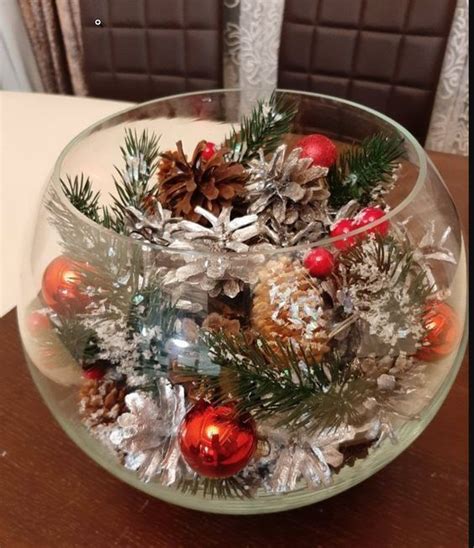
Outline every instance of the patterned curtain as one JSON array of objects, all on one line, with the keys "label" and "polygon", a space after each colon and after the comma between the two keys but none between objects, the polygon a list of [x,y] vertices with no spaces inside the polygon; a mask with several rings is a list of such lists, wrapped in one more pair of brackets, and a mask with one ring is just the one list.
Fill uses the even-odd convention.
[{"label": "patterned curtain", "polygon": [[268,94],[277,85],[278,54],[284,5],[284,0],[224,0],[224,87],[241,87],[244,92],[242,97],[241,112],[245,112],[254,103],[255,99]]},{"label": "patterned curtain", "polygon": [[87,87],[84,79],[79,0],[18,0],[25,24],[34,52],[42,82],[46,92],[53,93],[87,95]]},{"label": "patterned curtain", "polygon": [[434,106],[426,145],[427,149],[459,154],[468,155],[469,113],[469,99],[468,94],[469,90],[468,71],[468,44],[469,40],[468,19],[469,11],[468,0],[458,0],[446,51]]}]

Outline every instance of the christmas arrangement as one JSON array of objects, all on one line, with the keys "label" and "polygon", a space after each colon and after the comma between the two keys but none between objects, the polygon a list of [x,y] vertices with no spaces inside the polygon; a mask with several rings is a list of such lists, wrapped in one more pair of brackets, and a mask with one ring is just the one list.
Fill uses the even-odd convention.
[{"label": "christmas arrangement", "polygon": [[[387,436],[396,442],[395,420],[417,420],[404,414],[404,404],[422,386],[428,370],[454,350],[459,341],[459,321],[449,301],[449,290],[433,274],[434,263],[456,263],[456,257],[442,245],[450,230],[437,242],[433,230],[415,243],[403,223],[388,217],[387,196],[395,186],[405,152],[402,138],[378,133],[359,143],[343,146],[320,134],[300,136],[290,134],[297,108],[273,94],[267,102],[260,101],[220,145],[203,139],[188,151],[179,140],[173,150],[160,150],[160,139],[151,131],[126,130],[122,151],[123,165],[115,168],[112,203],[104,206],[89,177],[72,173],[45,197],[51,221],[58,233],[61,252],[45,269],[40,293],[28,316],[28,327],[40,350],[35,362],[56,383],[77,386],[77,420],[108,448],[112,457],[144,480],[208,497],[254,497],[258,492],[281,493],[327,486],[342,468],[370,455]],[[76,222],[79,211],[90,222]]]}]

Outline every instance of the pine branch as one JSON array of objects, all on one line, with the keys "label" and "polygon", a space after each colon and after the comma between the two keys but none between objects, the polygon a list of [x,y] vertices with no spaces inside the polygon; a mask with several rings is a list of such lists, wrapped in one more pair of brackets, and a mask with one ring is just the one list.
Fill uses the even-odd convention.
[{"label": "pine branch", "polygon": [[182,479],[177,483],[176,487],[185,494],[188,493],[195,495],[201,492],[203,497],[226,499],[234,498],[243,499],[252,498],[248,488],[245,482],[236,477],[223,478],[219,479],[201,477],[197,476],[192,479]]},{"label": "pine branch", "polygon": [[231,135],[226,138],[225,143],[231,151],[227,157],[228,161],[234,161],[242,163],[246,163],[258,154],[259,149],[263,149],[265,154],[274,150],[279,144],[283,136],[289,132],[291,124],[297,112],[297,105],[287,105],[282,96],[278,97],[275,90],[267,102],[259,101],[252,111],[250,115],[242,118],[240,124],[240,128],[238,132],[233,127]]},{"label": "pine branch", "polygon": [[94,194],[92,187],[92,184],[89,178],[84,179],[84,175],[82,173],[80,177],[76,175],[73,181],[68,174],[66,181],[60,178],[61,187],[73,206],[93,221],[100,222],[100,209],[99,204],[100,190]]},{"label": "pine branch", "polygon": [[331,195],[329,199],[330,206],[338,209],[354,198],[362,205],[367,204],[376,192],[387,191],[393,183],[393,173],[405,152],[403,139],[377,134],[366,139],[358,146],[346,150],[341,153],[335,165],[330,168],[327,178]]},{"label": "pine branch", "polygon": [[90,364],[96,361],[99,351],[96,334],[92,329],[85,327],[83,323],[77,318],[62,318],[60,322],[55,322],[55,330],[61,341],[76,361],[82,365]]},{"label": "pine branch", "polygon": [[[338,356],[334,354],[329,355],[320,363],[305,352],[303,348],[295,345],[278,343],[276,349],[260,337],[253,343],[247,342],[243,336],[229,336],[222,332],[208,332],[203,338],[210,351],[211,358],[225,371],[231,374],[234,380],[232,394],[220,394],[218,401],[236,401],[239,410],[250,412],[257,420],[272,418],[277,419],[277,426],[284,426],[293,429],[304,427],[311,432],[328,428],[334,428],[344,423],[354,424],[362,420],[364,411],[362,405],[366,398],[375,394],[373,382],[362,377]],[[218,379],[209,378],[210,385],[217,387]]]},{"label": "pine branch", "polygon": [[[375,265],[380,273],[386,275],[390,282],[390,287],[384,287],[380,292],[381,294],[398,287],[402,288],[406,291],[412,306],[423,305],[433,291],[433,287],[430,283],[426,273],[414,259],[413,251],[407,243],[403,243],[390,236],[383,237],[375,233],[372,240],[363,240],[339,256],[340,263],[346,267],[348,272],[347,284],[351,285],[361,281],[358,270],[361,265]],[[377,295],[371,296],[376,299]]]},{"label": "pine branch", "polygon": [[114,178],[116,194],[111,195],[114,203],[112,209],[115,216],[114,225],[122,233],[124,224],[124,211],[126,207],[131,206],[142,209],[143,201],[150,192],[149,182],[156,169],[158,161],[158,139],[153,132],[150,136],[145,129],[139,137],[135,130],[125,129],[125,143],[121,150],[125,165],[124,169],[115,168],[119,179]]}]

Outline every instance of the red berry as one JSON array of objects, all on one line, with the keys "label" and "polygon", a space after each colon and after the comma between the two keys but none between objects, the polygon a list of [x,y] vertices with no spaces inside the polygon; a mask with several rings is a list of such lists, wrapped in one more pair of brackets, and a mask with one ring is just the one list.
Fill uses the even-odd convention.
[{"label": "red berry", "polygon": [[[358,215],[353,219],[358,228],[363,227],[378,220],[385,216],[385,212],[379,207],[366,207],[360,211]],[[374,227],[367,230],[366,233],[372,233],[377,234],[383,237],[387,235],[390,225],[390,221],[385,221]]]},{"label": "red berry", "polygon": [[83,371],[83,375],[86,379],[93,380],[99,380],[103,377],[105,373],[103,369],[99,367],[93,367]]},{"label": "red berry", "polygon": [[48,316],[36,310],[30,313],[27,319],[27,325],[29,330],[32,335],[38,335],[42,331],[46,329],[50,326],[50,322]]},{"label": "red berry", "polygon": [[337,149],[333,142],[325,136],[320,134],[311,134],[301,139],[296,146],[303,148],[299,157],[303,158],[307,157],[313,159],[313,165],[325,167],[329,168],[334,164],[337,158]]},{"label": "red berry", "polygon": [[311,250],[305,258],[304,261],[304,265],[308,270],[311,276],[319,278],[325,278],[330,275],[333,271],[335,263],[333,254],[325,248],[319,247]]},{"label": "red berry", "polygon": [[210,142],[206,142],[206,145],[201,154],[201,158],[206,161],[210,161],[208,160],[215,154],[216,150],[216,146],[214,143]]},{"label": "red berry", "polygon": [[[331,227],[330,234],[331,237],[335,237],[343,235],[348,233],[356,229],[357,225],[355,223],[353,219],[343,218],[338,221]],[[353,236],[334,242],[335,247],[341,250],[346,250],[353,246],[356,242],[356,238]]]}]

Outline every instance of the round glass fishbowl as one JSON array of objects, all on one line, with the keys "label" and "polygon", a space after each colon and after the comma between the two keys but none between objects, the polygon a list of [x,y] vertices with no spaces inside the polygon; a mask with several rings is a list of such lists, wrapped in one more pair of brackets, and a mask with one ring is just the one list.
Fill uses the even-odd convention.
[{"label": "round glass fishbowl", "polygon": [[18,317],[25,353],[32,377],[54,417],[79,447],[104,468],[127,483],[165,501],[203,511],[234,514],[274,512],[307,505],[338,494],[374,474],[401,453],[422,432],[442,404],[460,366],[466,343],[466,263],[459,216],[438,172],[413,136],[393,120],[355,103],[322,95],[281,90],[258,97],[236,89],[174,96],[138,105],[94,124],[69,143],[59,157],[48,181],[25,257]]}]

